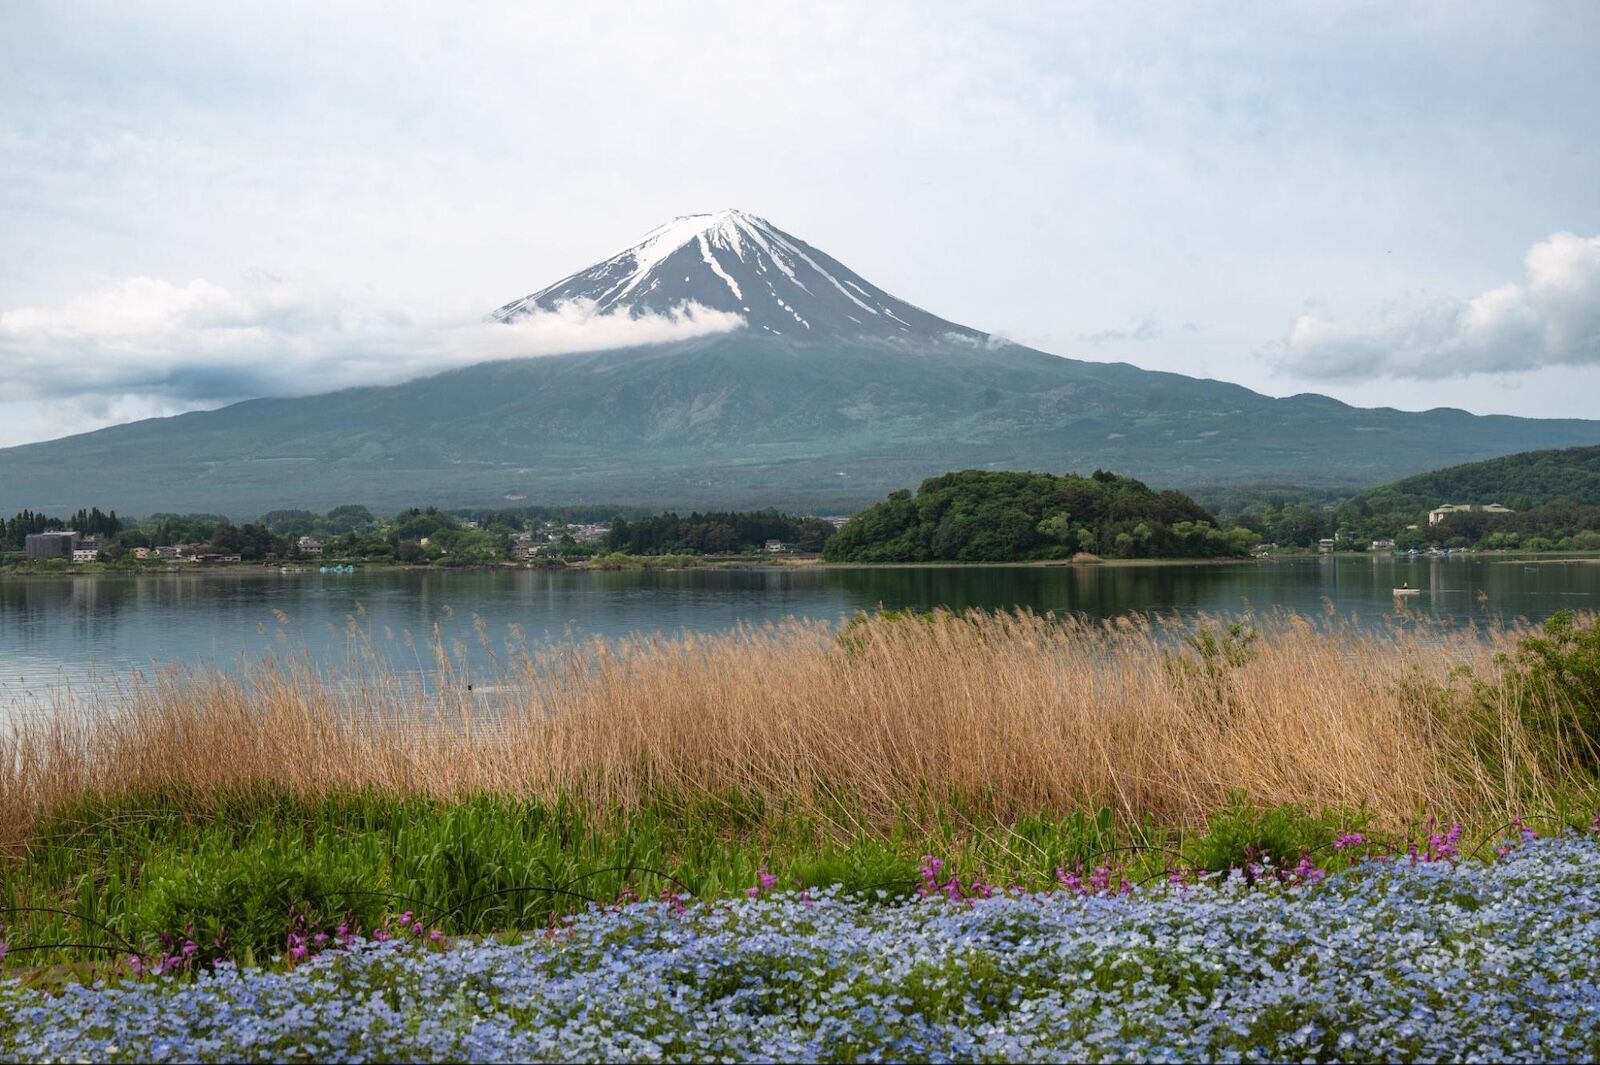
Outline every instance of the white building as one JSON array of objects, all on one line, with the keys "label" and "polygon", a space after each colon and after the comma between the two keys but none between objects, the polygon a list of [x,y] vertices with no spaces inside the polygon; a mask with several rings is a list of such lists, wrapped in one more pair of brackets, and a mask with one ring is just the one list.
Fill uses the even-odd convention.
[{"label": "white building", "polygon": [[1509,514],[1515,512],[1511,509],[1496,503],[1485,505],[1461,504],[1446,504],[1429,511],[1428,522],[1430,526],[1439,524],[1451,514],[1474,512],[1488,514]]},{"label": "white building", "polygon": [[72,556],[74,563],[94,562],[98,560],[105,546],[105,539],[100,536],[80,537],[73,545]]}]

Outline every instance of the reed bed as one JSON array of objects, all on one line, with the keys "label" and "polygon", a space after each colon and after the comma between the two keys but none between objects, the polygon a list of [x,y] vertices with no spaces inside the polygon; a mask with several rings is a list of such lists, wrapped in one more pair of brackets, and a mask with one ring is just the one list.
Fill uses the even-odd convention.
[{"label": "reed bed", "polygon": [[289,658],[226,672],[167,672],[102,701],[69,701],[0,735],[0,846],[23,847],[40,818],[80,800],[160,794],[200,813],[253,791],[313,798],[351,792],[447,799],[483,794],[577,804],[599,818],[680,802],[701,812],[724,804],[732,817],[805,816],[853,835],[958,815],[977,827],[1006,825],[1036,814],[1108,807],[1126,821],[1192,826],[1239,794],[1260,803],[1367,809],[1379,824],[1415,823],[1419,817],[1511,816],[1532,809],[1567,784],[1566,755],[1533,736],[1512,705],[1469,695],[1469,674],[1488,676],[1522,630],[1363,629],[1333,618],[1274,617],[1254,640],[1213,620],[1092,622],[1017,612],[864,617],[842,629],[798,620],[715,635],[588,642],[500,656],[494,678],[477,677],[468,691],[462,656],[437,639],[431,686],[419,687],[376,655],[334,672]]}]

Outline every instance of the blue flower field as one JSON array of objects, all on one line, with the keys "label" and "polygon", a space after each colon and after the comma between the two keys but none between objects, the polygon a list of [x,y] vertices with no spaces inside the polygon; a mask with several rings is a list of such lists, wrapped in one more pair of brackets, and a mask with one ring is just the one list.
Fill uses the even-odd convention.
[{"label": "blue flower field", "polygon": [[1328,877],[1244,875],[1126,888],[1107,882],[1036,894],[956,887],[909,901],[775,890],[766,879],[745,898],[713,902],[652,901],[595,910],[517,942],[431,942],[424,936],[352,941],[279,966],[121,979],[113,985],[46,990],[0,985],[0,1057],[9,1060],[485,1061],[570,1060],[1568,1060],[1600,1057],[1600,850],[1592,837],[1572,835],[1525,841],[1491,862],[1426,854],[1370,860]]}]

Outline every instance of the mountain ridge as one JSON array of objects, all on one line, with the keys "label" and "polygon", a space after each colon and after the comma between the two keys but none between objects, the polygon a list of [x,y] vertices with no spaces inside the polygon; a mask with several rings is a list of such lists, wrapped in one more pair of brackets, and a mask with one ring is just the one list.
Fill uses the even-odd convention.
[{"label": "mountain ridge", "polygon": [[726,212],[679,218],[626,250],[490,313],[508,323],[579,300],[613,314],[658,315],[692,302],[713,309],[752,307],[745,328],[688,340],[603,351],[478,363],[396,385],[359,387],[304,398],[265,398],[0,451],[0,508],[70,509],[93,504],[122,511],[221,510],[243,516],[285,506],[540,503],[608,502],[682,508],[778,506],[823,512],[851,509],[950,469],[1012,469],[1062,473],[1104,468],[1166,488],[1285,481],[1359,489],[1408,474],[1515,451],[1600,443],[1600,422],[1357,408],[1314,394],[1276,400],[1231,383],[1050,355],[950,322],[887,294],[822,252],[751,214]]}]

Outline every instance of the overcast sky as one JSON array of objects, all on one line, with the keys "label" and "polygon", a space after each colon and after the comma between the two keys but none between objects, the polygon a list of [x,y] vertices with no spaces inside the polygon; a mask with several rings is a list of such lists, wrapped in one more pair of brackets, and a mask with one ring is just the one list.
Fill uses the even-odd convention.
[{"label": "overcast sky", "polygon": [[[371,6],[4,3],[0,28],[0,446],[247,397],[391,380],[506,352],[479,323],[484,312],[616,252],[671,216],[733,206],[754,212],[823,249],[890,292],[944,317],[1064,355],[1221,378],[1277,395],[1316,390],[1362,404],[1600,418],[1600,7],[1598,3],[1040,5],[758,4]],[[571,315],[518,338],[522,350],[553,353],[716,328],[694,316],[630,325]]]}]

